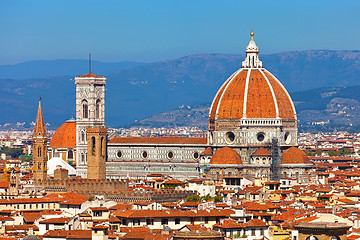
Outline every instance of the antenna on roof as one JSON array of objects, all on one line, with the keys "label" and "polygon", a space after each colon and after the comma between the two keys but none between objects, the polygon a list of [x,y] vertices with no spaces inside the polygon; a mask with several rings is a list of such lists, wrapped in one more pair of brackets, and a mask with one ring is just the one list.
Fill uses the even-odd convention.
[{"label": "antenna on roof", "polygon": [[91,73],[91,53],[89,53],[89,73]]}]

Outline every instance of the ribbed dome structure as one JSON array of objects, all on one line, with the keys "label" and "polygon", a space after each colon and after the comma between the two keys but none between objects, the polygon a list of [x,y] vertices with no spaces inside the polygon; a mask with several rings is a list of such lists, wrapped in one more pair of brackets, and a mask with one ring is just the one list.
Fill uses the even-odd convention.
[{"label": "ribbed dome structure", "polygon": [[213,101],[210,111],[210,119],[230,119],[253,118],[267,118],[296,119],[295,110],[291,99],[284,87],[272,74],[265,69],[248,69],[242,68],[236,72],[225,82],[216,95]]},{"label": "ribbed dome structure", "polygon": [[[255,43],[254,38],[254,33],[252,32],[250,41],[246,49],[246,56],[241,67],[227,79],[219,89],[213,100],[209,113],[208,126],[208,143],[214,147],[222,147],[226,146],[245,148],[249,146],[256,147],[264,147],[269,148],[269,145],[275,143],[283,149],[297,145],[297,118],[295,108],[290,96],[285,88],[276,77],[263,67],[262,63],[259,58],[259,49]],[[244,163],[249,162],[246,155],[242,155]]]},{"label": "ribbed dome structure", "polygon": [[291,147],[283,152],[281,164],[312,164],[309,158],[306,153],[302,150],[296,147]]},{"label": "ribbed dome structure", "polygon": [[217,121],[231,121],[243,119],[279,119],[296,121],[296,112],[292,101],[289,94],[279,80],[267,70],[263,68],[258,56],[259,50],[253,38],[254,34],[252,32],[250,42],[246,50],[246,57],[242,64],[242,67],[230,76],[220,88],[214,98],[209,113],[209,130],[213,130],[220,125]]},{"label": "ribbed dome structure", "polygon": [[73,120],[68,120],[58,128],[52,138],[50,145],[51,148],[57,148],[55,149],[62,148],[75,148],[76,146],[76,122]]},{"label": "ribbed dome structure", "polygon": [[234,150],[226,146],[216,151],[214,155],[212,157],[210,161],[210,164],[242,164],[242,161],[240,155]]}]

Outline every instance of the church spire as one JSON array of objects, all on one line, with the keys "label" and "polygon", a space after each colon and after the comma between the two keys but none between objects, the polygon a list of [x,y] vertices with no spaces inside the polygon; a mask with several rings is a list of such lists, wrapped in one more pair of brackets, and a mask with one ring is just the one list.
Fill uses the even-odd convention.
[{"label": "church spire", "polygon": [[41,105],[41,99],[40,97],[38,109],[35,126],[34,127],[34,131],[33,136],[34,138],[41,137],[47,137],[45,123],[43,117]]},{"label": "church spire", "polygon": [[253,30],[250,34],[251,38],[249,43],[246,49],[246,56],[245,61],[242,62],[242,67],[245,68],[262,68],[262,63],[259,59],[258,55],[259,53],[259,49],[254,40],[254,34]]},{"label": "church spire", "polygon": [[48,158],[47,143],[48,140],[46,132],[45,123],[43,117],[41,105],[41,97],[39,103],[35,126],[34,125],[33,146],[33,179],[35,185],[41,185],[47,178],[47,162]]}]

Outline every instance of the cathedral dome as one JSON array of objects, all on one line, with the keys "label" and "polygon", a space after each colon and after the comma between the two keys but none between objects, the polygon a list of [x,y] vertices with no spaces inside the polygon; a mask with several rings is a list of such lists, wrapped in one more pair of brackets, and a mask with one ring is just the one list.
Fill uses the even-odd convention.
[{"label": "cathedral dome", "polygon": [[264,148],[261,147],[259,148],[253,153],[252,152],[252,156],[272,156],[272,153]]},{"label": "cathedral dome", "polygon": [[212,157],[210,161],[210,164],[242,164],[242,161],[240,155],[234,150],[226,146],[216,151],[214,155]]},{"label": "cathedral dome", "polygon": [[302,150],[296,147],[291,147],[283,152],[281,163],[282,164],[312,164],[309,158],[306,153]]},{"label": "cathedral dome", "polygon": [[51,148],[56,148],[54,149],[63,148],[75,148],[76,146],[76,122],[73,120],[68,120],[58,128],[52,138],[50,145]]},{"label": "cathedral dome", "polygon": [[278,119],[296,121],[296,112],[290,96],[284,87],[277,78],[268,71],[262,67],[262,63],[258,57],[259,50],[255,43],[252,33],[250,42],[246,50],[246,58],[241,68],[231,75],[220,88],[214,98],[209,113],[209,129],[214,129],[216,121],[224,121],[246,119]]}]

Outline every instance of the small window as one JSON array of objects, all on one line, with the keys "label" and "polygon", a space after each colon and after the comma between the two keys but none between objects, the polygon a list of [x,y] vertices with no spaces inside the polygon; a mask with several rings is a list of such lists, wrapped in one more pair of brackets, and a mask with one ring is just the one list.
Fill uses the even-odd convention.
[{"label": "small window", "polygon": [[175,224],[180,224],[180,218],[175,218]]},{"label": "small window", "polygon": [[141,156],[143,159],[147,159],[148,158],[148,154],[147,151],[143,151],[141,154]]},{"label": "small window", "polygon": [[140,225],[140,220],[138,219],[134,219],[133,221],[133,225],[136,226],[136,225]]},{"label": "small window", "polygon": [[235,134],[232,132],[227,132],[225,138],[226,142],[229,143],[233,143],[235,139]]},{"label": "small window", "polygon": [[167,225],[168,223],[168,219],[167,218],[163,218],[162,220],[161,218],[161,224],[163,225]]},{"label": "small window", "polygon": [[286,144],[290,144],[291,142],[291,137],[290,132],[286,132],[284,138],[284,140]]},{"label": "small window", "polygon": [[127,226],[127,220],[126,219],[122,219],[121,223],[123,223],[121,224]]},{"label": "small window", "polygon": [[91,145],[91,151],[92,155],[95,155],[96,147],[95,137],[91,137],[92,144]]},{"label": "small window", "polygon": [[264,141],[265,137],[264,133],[258,133],[257,136],[257,140],[260,142]]},{"label": "small window", "polygon": [[171,160],[172,159],[174,158],[174,153],[171,151],[170,150],[167,154],[167,158]]},{"label": "small window", "polygon": [[97,119],[100,118],[100,106],[101,102],[99,98],[96,102],[95,116]]},{"label": "small window", "polygon": [[73,151],[70,149],[68,152],[68,159],[73,159]]},{"label": "small window", "polygon": [[207,217],[205,217],[205,223],[206,225],[209,221],[209,218]]},{"label": "small window", "polygon": [[194,152],[193,155],[193,157],[196,161],[199,157],[199,153],[198,152]]},{"label": "small window", "polygon": [[119,158],[123,157],[122,156],[122,153],[119,149],[116,153],[116,157]]},{"label": "small window", "polygon": [[89,117],[88,114],[89,113],[88,108],[88,102],[85,100],[83,100],[82,103],[82,116],[83,118],[87,118]]},{"label": "small window", "polygon": [[81,141],[84,142],[85,142],[85,132],[83,131],[81,131]]}]

